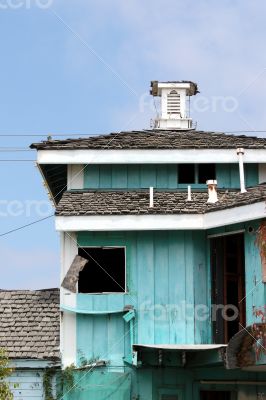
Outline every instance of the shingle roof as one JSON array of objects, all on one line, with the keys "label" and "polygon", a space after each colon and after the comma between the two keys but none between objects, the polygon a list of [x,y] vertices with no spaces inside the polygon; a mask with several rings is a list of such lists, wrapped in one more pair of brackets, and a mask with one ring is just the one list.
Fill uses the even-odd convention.
[{"label": "shingle roof", "polygon": [[253,149],[266,149],[266,139],[253,136],[235,135],[216,132],[209,132],[192,130],[188,131],[175,130],[144,130],[142,131],[134,131],[115,133],[111,133],[107,135],[94,136],[85,138],[60,140],[51,140],[38,143],[34,143],[30,146],[39,150],[78,149],[206,149],[210,148],[215,149],[231,149],[241,147]]},{"label": "shingle roof", "polygon": [[44,359],[57,360],[60,358],[59,349],[60,316],[59,305],[59,289],[47,289],[34,291],[22,290],[12,290],[10,291],[0,290],[0,346],[7,350],[10,358]]},{"label": "shingle roof", "polygon": [[109,190],[101,191],[97,190],[77,191],[65,191],[56,209],[56,215],[66,216],[89,215],[124,215],[133,214],[137,215],[150,214],[200,214],[254,203],[265,200],[266,196],[266,184],[262,184],[252,188],[249,188],[245,194],[235,190],[219,190],[218,195],[219,201],[214,204],[207,204],[208,195],[206,191],[192,191],[192,201],[186,201],[188,193],[175,190],[154,190],[154,208],[149,208],[149,194],[148,190]]}]

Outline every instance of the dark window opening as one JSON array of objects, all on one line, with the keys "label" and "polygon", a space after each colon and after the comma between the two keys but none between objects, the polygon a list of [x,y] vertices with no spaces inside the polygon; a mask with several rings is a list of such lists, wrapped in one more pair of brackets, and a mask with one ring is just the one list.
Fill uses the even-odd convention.
[{"label": "dark window opening", "polygon": [[228,391],[201,391],[200,394],[200,400],[231,400],[233,399],[232,394],[232,392]]},{"label": "dark window opening", "polygon": [[179,164],[178,167],[178,183],[181,184],[206,184],[207,179],[208,180],[212,180],[216,179],[216,165],[214,164]]},{"label": "dark window opening", "polygon": [[180,164],[178,167],[178,183],[181,184],[187,184],[191,183],[191,184],[195,183],[195,164]]},{"label": "dark window opening", "polygon": [[[218,237],[211,240],[211,257],[212,279],[212,303],[219,307],[213,309],[213,335],[215,343],[228,343],[232,336],[236,334],[242,327],[246,325],[245,304],[243,300],[245,297],[245,269],[244,246],[244,234],[234,234],[232,235]],[[226,306],[226,313],[220,306]]]},{"label": "dark window opening", "polygon": [[216,171],[215,164],[198,164],[198,183],[201,184],[206,184],[207,179],[208,180],[212,180],[216,179]]},{"label": "dark window opening", "polygon": [[79,293],[102,293],[125,292],[125,284],[126,286],[125,277],[126,271],[125,252],[125,248],[85,247],[86,248],[79,248],[78,254],[88,260],[88,262],[79,274],[78,289]]}]

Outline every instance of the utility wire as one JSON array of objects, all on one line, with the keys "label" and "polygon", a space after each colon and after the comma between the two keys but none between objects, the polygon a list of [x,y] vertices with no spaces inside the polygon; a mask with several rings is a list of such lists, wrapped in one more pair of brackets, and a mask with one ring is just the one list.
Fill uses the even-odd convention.
[{"label": "utility wire", "polygon": [[26,224],[22,226],[15,228],[9,231],[5,232],[1,234],[0,233],[0,237],[1,237],[5,236],[9,234],[25,228],[31,226],[40,222],[48,219],[54,216],[52,215],[54,214],[50,215],[41,219],[37,220],[34,221],[28,224]]},{"label": "utility wire", "polygon": [[[0,134],[0,137],[44,137],[47,139],[48,135],[52,137],[51,141],[52,139],[53,141],[53,137],[69,137],[70,135],[70,139],[73,137],[78,137],[87,136],[85,137],[100,136],[104,134],[100,133],[74,134],[69,133],[63,134],[55,134],[51,133],[49,134],[45,133],[47,134]],[[266,129],[264,130],[231,130],[233,131],[218,130],[215,132],[230,133],[266,133]],[[143,129],[146,130],[150,130],[148,129]]]}]

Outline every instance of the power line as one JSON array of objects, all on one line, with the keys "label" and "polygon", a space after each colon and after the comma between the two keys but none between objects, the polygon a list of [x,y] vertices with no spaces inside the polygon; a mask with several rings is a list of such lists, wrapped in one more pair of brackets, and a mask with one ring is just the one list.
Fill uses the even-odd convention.
[{"label": "power line", "polygon": [[22,226],[15,228],[9,231],[5,232],[1,234],[0,233],[0,237],[2,237],[9,234],[25,228],[31,226],[40,222],[48,219],[54,216],[52,215],[54,214],[50,215],[41,219],[34,221],[28,224],[26,224]]},{"label": "power line", "polygon": [[[63,137],[67,138],[67,137],[71,139],[73,137],[81,137],[85,136],[89,138],[89,137],[96,136],[101,136],[104,134],[102,133],[93,133],[81,134],[83,133],[77,134],[73,134],[69,133],[63,134],[52,134],[54,133],[49,134],[45,133],[47,134],[0,134],[0,137],[22,137],[20,138],[27,137],[43,137],[47,139],[47,137],[51,136],[53,141],[53,137]],[[229,131],[221,130],[223,131],[217,130],[216,131],[216,132],[227,133],[266,133],[266,129],[264,130],[235,130]]]},{"label": "power line", "polygon": [[0,159],[0,162],[36,162],[36,160],[32,160],[26,159],[22,160],[24,159],[14,159],[16,160],[12,159]]},{"label": "power line", "polygon": [[16,149],[1,149],[0,147],[0,153],[13,153],[20,152],[29,151],[33,151],[35,150],[27,149],[20,149],[22,150]]},{"label": "power line", "polygon": [[81,134],[68,134],[70,133],[62,134],[49,134],[45,133],[47,134],[0,134],[0,137],[43,137],[47,138],[48,136],[57,137],[64,137],[69,136],[73,137],[86,136],[88,137],[97,135],[103,135],[99,133]]}]

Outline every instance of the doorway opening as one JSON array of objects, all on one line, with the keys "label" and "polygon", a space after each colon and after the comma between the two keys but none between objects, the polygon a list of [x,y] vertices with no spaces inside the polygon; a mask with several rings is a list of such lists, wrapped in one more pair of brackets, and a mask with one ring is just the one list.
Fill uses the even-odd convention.
[{"label": "doorway opening", "polygon": [[245,270],[244,247],[244,233],[239,234],[235,234],[212,238],[210,241],[211,257],[212,293],[212,310],[213,338],[215,343],[220,344],[227,344],[231,337],[244,327],[246,322],[245,309]]}]

